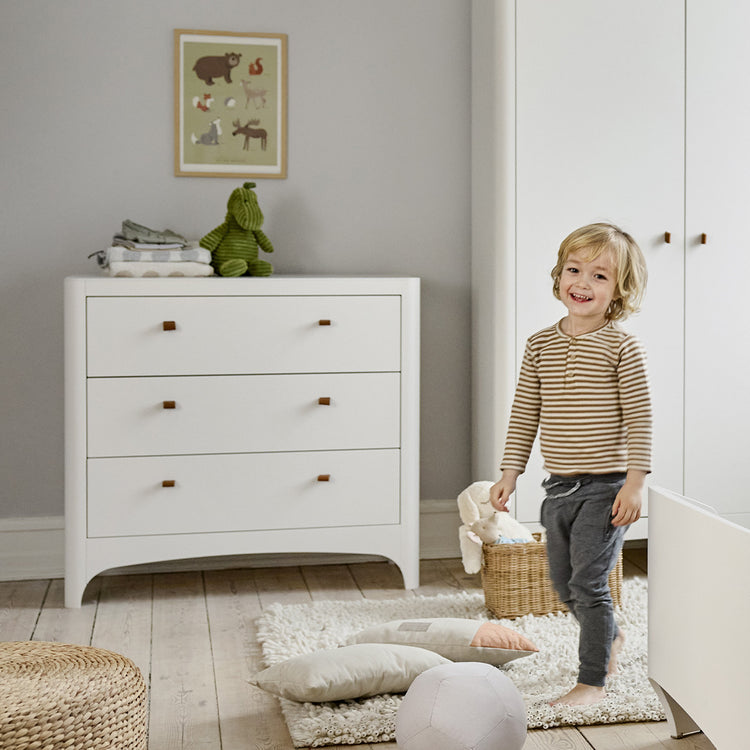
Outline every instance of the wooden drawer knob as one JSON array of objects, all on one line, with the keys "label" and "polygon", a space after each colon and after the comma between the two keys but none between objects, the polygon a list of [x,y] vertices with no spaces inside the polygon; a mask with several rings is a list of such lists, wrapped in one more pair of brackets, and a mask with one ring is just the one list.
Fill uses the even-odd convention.
[{"label": "wooden drawer knob", "polygon": [[329,482],[331,478],[331,474],[320,474],[322,475],[318,475],[317,480],[319,482]]},{"label": "wooden drawer knob", "polygon": [[176,407],[176,402],[174,401],[163,401],[163,409],[175,409]]},{"label": "wooden drawer knob", "polygon": [[672,243],[671,242],[671,233],[669,232],[665,232],[664,235],[664,242],[668,244]]},{"label": "wooden drawer knob", "polygon": [[320,397],[318,400],[318,404],[321,405],[325,405],[327,406],[331,404],[331,398],[329,397]]},{"label": "wooden drawer knob", "polygon": [[329,319],[322,319],[318,321],[318,325],[321,326],[331,326],[331,320]]},{"label": "wooden drawer knob", "polygon": [[175,487],[175,480],[163,480],[162,483],[162,487],[166,488],[171,487]]},{"label": "wooden drawer knob", "polygon": [[706,233],[702,233],[700,236],[700,244],[707,244],[707,235]]},{"label": "wooden drawer knob", "polygon": [[176,330],[176,322],[174,321],[163,321],[162,327],[163,326],[163,331],[172,331]]}]

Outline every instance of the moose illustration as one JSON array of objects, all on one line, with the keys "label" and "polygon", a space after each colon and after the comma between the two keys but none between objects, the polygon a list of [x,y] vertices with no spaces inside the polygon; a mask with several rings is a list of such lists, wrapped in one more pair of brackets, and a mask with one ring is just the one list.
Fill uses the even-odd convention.
[{"label": "moose illustration", "polygon": [[250,120],[242,127],[239,119],[233,122],[235,129],[232,134],[234,136],[240,134],[244,136],[243,150],[249,150],[249,142],[251,138],[260,139],[261,149],[265,152],[267,145],[267,133],[266,129],[251,127],[260,123],[258,120]]}]

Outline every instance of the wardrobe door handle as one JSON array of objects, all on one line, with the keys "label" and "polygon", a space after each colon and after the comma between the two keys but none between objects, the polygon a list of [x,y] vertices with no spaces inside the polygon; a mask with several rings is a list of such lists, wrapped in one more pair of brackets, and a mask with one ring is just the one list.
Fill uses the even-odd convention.
[{"label": "wardrobe door handle", "polygon": [[707,235],[706,233],[702,233],[700,236],[700,244],[704,244],[703,245],[707,244]]},{"label": "wardrobe door handle", "polygon": [[321,319],[317,322],[319,326],[331,326],[331,324],[332,324],[330,319]]},{"label": "wardrobe door handle", "polygon": [[176,403],[177,402],[168,400],[162,402],[163,408],[164,409],[175,409],[176,407]]},{"label": "wardrobe door handle", "polygon": [[163,480],[161,486],[165,488],[169,488],[174,487],[176,483],[175,480]]},{"label": "wardrobe door handle", "polygon": [[331,398],[329,397],[321,397],[317,400],[319,405],[329,406],[331,403]]},{"label": "wardrobe door handle", "polygon": [[176,330],[176,322],[174,321],[163,321],[162,326],[164,331],[172,331]]},{"label": "wardrobe door handle", "polygon": [[669,232],[665,232],[664,235],[664,242],[668,244],[672,243],[671,242],[671,233]]},{"label": "wardrobe door handle", "polygon": [[319,482],[329,482],[331,478],[331,474],[322,474],[318,475],[317,480]]}]

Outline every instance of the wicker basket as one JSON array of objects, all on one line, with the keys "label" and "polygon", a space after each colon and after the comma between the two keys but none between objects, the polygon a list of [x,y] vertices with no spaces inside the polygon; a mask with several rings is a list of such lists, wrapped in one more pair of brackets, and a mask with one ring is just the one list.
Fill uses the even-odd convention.
[{"label": "wicker basket", "polygon": [[[487,607],[497,618],[514,618],[528,614],[541,615],[557,611],[567,611],[567,607],[561,602],[550,582],[545,542],[541,541],[541,534],[533,534],[536,541],[523,543],[483,545],[482,583]],[[609,582],[613,603],[617,606],[621,604],[622,571],[622,553],[620,553],[616,566],[609,575]]]},{"label": "wicker basket", "polygon": [[0,750],[134,750],[147,750],[147,699],[146,684],[137,666],[129,659],[113,652],[97,648],[49,642],[1,642],[0,647]]}]

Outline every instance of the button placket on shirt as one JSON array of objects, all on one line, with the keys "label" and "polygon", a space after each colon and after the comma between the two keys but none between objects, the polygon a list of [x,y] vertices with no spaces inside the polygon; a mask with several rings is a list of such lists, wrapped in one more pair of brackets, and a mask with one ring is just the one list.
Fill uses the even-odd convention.
[{"label": "button placket on shirt", "polygon": [[568,346],[566,357],[565,376],[565,386],[570,388],[573,384],[576,376],[577,347],[574,339],[570,339]]}]

